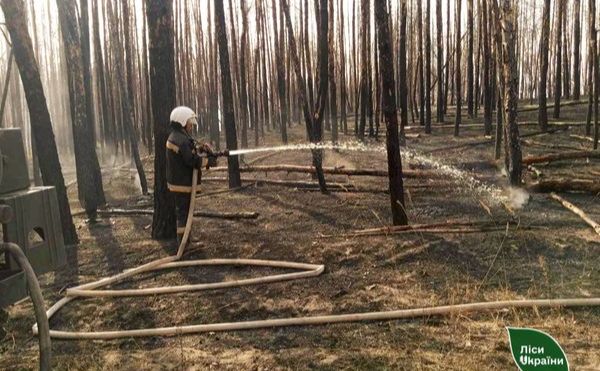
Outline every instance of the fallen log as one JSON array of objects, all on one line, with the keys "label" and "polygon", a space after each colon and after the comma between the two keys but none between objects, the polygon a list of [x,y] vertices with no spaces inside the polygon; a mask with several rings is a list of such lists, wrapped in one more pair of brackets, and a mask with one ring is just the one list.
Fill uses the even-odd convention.
[{"label": "fallen log", "polygon": [[522,163],[526,165],[538,163],[541,163],[557,161],[570,159],[593,158],[600,158],[600,151],[572,151],[570,152],[566,152],[549,154],[538,156],[528,156],[522,159]]},{"label": "fallen log", "polygon": [[[300,173],[304,173],[315,174],[315,168],[311,166],[304,166],[283,164],[281,165],[262,165],[244,167],[240,168],[240,172],[245,172],[249,173],[254,172],[277,172]],[[359,176],[388,177],[388,170],[370,169],[346,169],[342,167],[326,167],[322,169],[325,174],[336,175]],[[438,172],[425,170],[419,170],[403,169],[403,176],[406,178],[437,178],[444,176]],[[210,172],[226,172],[228,167],[215,167],[210,170]]]},{"label": "fallen log", "polygon": [[[588,100],[580,100],[576,101],[572,101],[562,102],[560,103],[560,107],[569,106],[574,106],[579,105],[588,104]],[[532,106],[525,106],[525,107],[518,110],[517,112],[525,112],[536,111],[540,110],[538,105],[534,105]],[[550,104],[546,106],[548,110],[549,109],[554,108],[555,104]]]},{"label": "fallen log", "polygon": [[559,196],[555,193],[551,193],[550,196],[553,199],[559,202],[566,208],[577,215],[589,225],[591,226],[598,235],[600,235],[600,225],[589,217],[586,213],[571,203]]},{"label": "fallen log", "polygon": [[[249,182],[253,183],[257,185],[276,185],[292,187],[303,188],[309,188],[318,187],[318,182],[304,181],[279,180],[273,179],[262,179],[242,178],[241,181],[244,182]],[[328,182],[327,184],[328,188],[339,188],[346,189],[356,187],[352,184],[348,183],[342,183]],[[217,182],[228,181],[228,177],[208,177],[201,180],[204,182]]]},{"label": "fallen log", "polygon": [[[449,146],[434,149],[423,152],[426,153],[430,153],[443,152],[449,150],[458,149],[473,146],[473,147],[482,145],[491,144],[495,141],[492,139],[486,139],[484,140],[467,142]],[[570,128],[567,126],[561,126],[554,128],[550,128],[546,131],[537,131],[530,133],[521,134],[521,138],[531,137],[544,135],[556,133],[562,131],[568,130]]]},{"label": "fallen log", "polygon": [[[557,127],[578,126],[585,126],[587,122],[583,121],[556,121],[547,123],[551,126]],[[474,123],[469,124],[461,124],[461,129],[481,129],[485,128],[485,124]],[[440,125],[432,125],[432,130],[439,129],[453,129],[455,124],[442,124]],[[539,122],[535,121],[518,121],[519,126],[537,126]],[[425,126],[407,126],[404,130],[423,130]],[[492,127],[495,127],[495,124],[492,124]]]},{"label": "fallen log", "polygon": [[[194,217],[216,218],[223,219],[256,219],[260,214],[256,212],[218,212],[196,211],[194,213]],[[153,215],[154,211],[151,209],[106,209],[104,210],[98,210],[97,212],[99,216],[123,216],[146,215]],[[73,214],[73,216],[85,215],[85,211],[80,211]]]},{"label": "fallen log", "polygon": [[582,179],[570,179],[563,178],[559,179],[549,179],[541,180],[527,187],[530,191],[542,193],[557,192],[588,192],[594,194],[600,193],[600,180]]},{"label": "fallen log", "polygon": [[529,146],[535,146],[554,149],[560,149],[574,151],[579,151],[583,149],[580,147],[569,146],[565,145],[548,143],[544,143],[532,140],[524,139],[520,141],[522,143]]},{"label": "fallen log", "polygon": [[[465,221],[463,222],[446,222],[427,224],[421,224],[398,226],[391,226],[361,230],[356,231],[344,234],[328,235],[321,235],[320,238],[329,238],[342,237],[346,238],[353,237],[360,237],[380,235],[386,235],[410,233],[414,232],[435,233],[475,233],[497,231],[506,231],[506,223],[495,223],[487,221],[480,222],[476,221]],[[517,225],[513,223],[519,229],[536,229],[545,227]]]}]

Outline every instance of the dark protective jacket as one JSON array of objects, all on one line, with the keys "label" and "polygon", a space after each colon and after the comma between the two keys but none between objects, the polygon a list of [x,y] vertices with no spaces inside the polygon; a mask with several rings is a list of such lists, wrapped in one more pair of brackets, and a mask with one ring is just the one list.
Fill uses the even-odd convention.
[{"label": "dark protective jacket", "polygon": [[200,172],[202,160],[197,153],[194,139],[188,135],[184,128],[175,122],[171,124],[172,130],[166,144],[166,155],[167,163],[166,172],[168,189],[172,192],[185,193],[191,193],[193,170],[195,168],[199,169],[198,184],[200,184],[201,172]]}]

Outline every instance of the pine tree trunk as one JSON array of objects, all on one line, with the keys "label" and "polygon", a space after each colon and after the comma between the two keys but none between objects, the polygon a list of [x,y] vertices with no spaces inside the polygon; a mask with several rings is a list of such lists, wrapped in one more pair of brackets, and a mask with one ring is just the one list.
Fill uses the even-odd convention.
[{"label": "pine tree trunk", "polygon": [[[234,109],[233,96],[227,34],[223,5],[223,0],[214,0],[216,32],[218,43],[221,80],[222,98],[223,96],[222,108],[227,146],[228,150],[233,150],[237,149],[237,138]],[[241,181],[239,169],[239,161],[237,156],[229,156],[228,159],[229,188],[241,187]]]},{"label": "pine tree trunk", "polygon": [[431,111],[432,107],[431,100],[431,30],[431,5],[430,7],[431,0],[426,0],[425,38],[425,133],[430,134],[431,132],[431,118],[432,116]]},{"label": "pine tree trunk", "polygon": [[441,0],[436,0],[436,15],[437,37],[437,106],[437,122],[442,124],[444,120],[443,93],[444,76],[443,71],[443,34],[442,11],[442,4]]},{"label": "pine tree trunk", "polygon": [[489,17],[489,7],[486,0],[481,0],[483,34],[483,57],[484,61],[483,72],[484,76],[483,78],[484,88],[483,86],[484,94],[484,125],[485,135],[491,135],[492,130],[493,100],[492,81],[495,77],[494,71],[492,70],[491,41],[491,22],[488,21]]},{"label": "pine tree trunk", "polygon": [[502,13],[501,17],[502,31],[502,44],[503,50],[502,54],[503,64],[504,88],[505,134],[506,162],[505,164],[509,180],[512,185],[519,186],[522,180],[522,157],[517,119],[518,93],[518,75],[516,49],[517,42],[515,28],[515,11],[511,0],[502,0]]},{"label": "pine tree trunk", "polygon": [[574,5],[574,34],[573,57],[573,98],[578,101],[580,99],[581,83],[581,49],[580,51],[581,43],[581,16],[580,14],[581,4],[580,0],[574,0],[573,7]]},{"label": "pine tree trunk", "polygon": [[[287,0],[281,0],[281,6],[285,15],[290,52],[297,83],[300,103],[302,107],[308,136],[311,143],[318,143],[321,139],[323,114],[327,100],[328,82],[328,31],[328,13],[327,0],[319,0],[319,8],[317,24],[318,26],[318,75],[319,79],[318,96],[318,106],[312,110],[308,101],[306,83],[302,74],[299,56]],[[321,192],[328,193],[322,166],[322,150],[312,150],[313,162],[315,169]]]},{"label": "pine tree trunk", "polygon": [[289,117],[288,113],[286,93],[285,66],[283,57],[285,44],[284,41],[284,33],[283,24],[281,24],[281,30],[278,30],[276,7],[276,0],[273,0],[272,5],[272,18],[274,34],[275,46],[276,71],[277,77],[277,90],[279,99],[280,115],[280,126],[282,141],[285,145],[288,142],[287,129]]},{"label": "pine tree trunk", "polygon": [[154,210],[152,228],[152,237],[156,239],[173,238],[176,234],[175,205],[173,195],[167,190],[166,173],[166,144],[169,133],[170,112],[175,107],[176,99],[173,24],[173,0],[146,0],[146,14],[148,27],[149,45],[149,61],[152,103],[154,142]]},{"label": "pine tree trunk", "polygon": [[585,133],[587,136],[591,135],[591,123],[593,106],[594,86],[594,72],[595,54],[597,53],[596,46],[596,37],[595,14],[596,13],[595,0],[588,0],[588,75],[588,107],[586,120]]},{"label": "pine tree trunk", "polygon": [[73,222],[55,139],[50,116],[40,76],[26,22],[25,5],[22,0],[1,0],[0,4],[4,13],[6,25],[12,41],[14,56],[21,78],[29,111],[31,126],[38,153],[41,173],[44,184],[48,186],[54,186],[56,190],[61,221],[62,232],[64,240],[67,245],[77,244],[78,240]]},{"label": "pine tree trunk", "polygon": [[79,200],[89,219],[95,219],[98,206],[102,204],[103,193],[100,169],[96,152],[95,140],[93,123],[88,119],[88,97],[86,93],[80,29],[77,17],[77,5],[75,0],[57,0],[58,10],[67,66],[68,83],[72,117],[73,138],[75,151],[75,158],[77,174]]},{"label": "pine tree trunk", "polygon": [[556,119],[560,118],[560,103],[562,91],[562,40],[563,34],[562,28],[564,12],[564,0],[557,0],[557,15],[555,25],[555,71],[554,92],[554,106],[553,117]]},{"label": "pine tree trunk", "polygon": [[462,92],[461,85],[462,83],[461,70],[461,6],[462,0],[456,0],[455,5],[456,9],[455,16],[455,25],[456,29],[455,34],[455,68],[456,110],[454,133],[454,137],[459,135],[459,129],[461,122],[461,118]]},{"label": "pine tree trunk", "polygon": [[473,118],[474,116],[474,97],[473,93],[474,87],[474,68],[473,59],[474,43],[473,0],[467,0],[467,19],[468,39],[467,62],[467,110],[470,117]]},{"label": "pine tree trunk", "polygon": [[402,139],[404,136],[404,129],[408,124],[408,88],[407,65],[407,51],[406,47],[407,35],[406,28],[407,30],[407,7],[406,0],[401,0],[400,5],[400,39],[399,54],[398,58],[399,62],[399,81],[398,81],[400,97],[401,120],[400,135]]},{"label": "pine tree trunk", "polygon": [[425,84],[424,65],[423,42],[423,32],[422,9],[419,3],[417,6],[417,20],[418,36],[417,40],[418,48],[418,64],[419,68],[418,72],[419,96],[419,111],[420,125],[425,126]]},{"label": "pine tree trunk", "polygon": [[546,131],[548,126],[547,109],[547,91],[548,69],[549,40],[550,28],[550,0],[544,0],[544,5],[542,25],[542,30],[540,42],[540,66],[539,87],[538,91],[539,99],[539,104],[538,123],[541,131]]},{"label": "pine tree trunk", "polygon": [[[382,80],[382,103],[384,119],[386,124],[386,138],[388,165],[390,199],[393,222],[394,225],[408,225],[408,219],[405,211],[403,181],[402,176],[402,165],[401,161],[398,130],[398,119],[395,96],[394,65],[388,12],[386,8],[386,2],[382,1],[375,1],[375,15],[378,31],[380,73]],[[401,7],[405,7],[404,1],[402,1]]]}]

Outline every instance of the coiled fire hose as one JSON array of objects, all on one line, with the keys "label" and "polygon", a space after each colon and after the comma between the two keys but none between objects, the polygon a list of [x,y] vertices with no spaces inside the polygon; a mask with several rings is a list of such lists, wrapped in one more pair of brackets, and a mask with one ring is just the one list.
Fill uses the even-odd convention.
[{"label": "coiled fire hose", "polygon": [[[198,171],[194,170],[193,177],[190,207],[184,234],[176,255],[153,261],[110,277],[75,287],[67,290],[66,296],[53,305],[46,313],[49,319],[68,303],[78,297],[115,297],[165,294],[236,287],[318,276],[325,270],[323,265],[296,263],[292,262],[248,259],[219,259],[179,261],[183,254],[191,231],[196,198]],[[600,306],[600,298],[576,298],[568,299],[515,300],[487,302],[374,312],[277,319],[167,327],[146,329],[84,332],[50,330],[50,337],[61,339],[110,339],[157,336],[169,336],[185,334],[294,326],[319,325],[348,322],[391,320],[466,312],[493,310],[511,308]],[[210,265],[236,265],[273,267],[302,270],[298,272],[224,282],[125,290],[97,290],[98,288],[122,281],[139,273],[173,268]],[[38,333],[37,325],[33,325],[34,334]]]}]

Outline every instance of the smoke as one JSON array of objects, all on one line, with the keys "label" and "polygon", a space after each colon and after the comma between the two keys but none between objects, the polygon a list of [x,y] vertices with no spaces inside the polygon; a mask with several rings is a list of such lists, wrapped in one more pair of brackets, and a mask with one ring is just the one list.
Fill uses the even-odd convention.
[{"label": "smoke", "polygon": [[134,185],[139,192],[142,193],[142,188],[140,179],[139,174],[138,172],[135,172],[134,179]]},{"label": "smoke", "polygon": [[508,203],[511,208],[517,210],[522,208],[529,201],[530,197],[529,193],[525,190],[521,188],[511,186],[506,189],[506,198],[508,199]]}]

